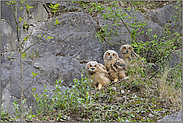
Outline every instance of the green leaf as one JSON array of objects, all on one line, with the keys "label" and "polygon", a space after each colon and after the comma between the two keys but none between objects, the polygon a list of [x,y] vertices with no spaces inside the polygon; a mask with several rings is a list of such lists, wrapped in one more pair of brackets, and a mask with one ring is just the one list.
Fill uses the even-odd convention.
[{"label": "green leaf", "polygon": [[151,32],[152,30],[153,29],[148,29],[148,32]]},{"label": "green leaf", "polygon": [[19,17],[19,22],[20,22],[25,19],[22,19],[24,18]]},{"label": "green leaf", "polygon": [[24,99],[23,101],[23,105],[25,103],[27,99]]},{"label": "green leaf", "polygon": [[157,38],[157,35],[155,33],[154,38]]},{"label": "green leaf", "polygon": [[12,56],[14,52],[11,52],[10,57]]},{"label": "green leaf", "polygon": [[53,39],[54,37],[49,36],[48,35],[47,40],[49,39]]},{"label": "green leaf", "polygon": [[21,4],[25,2],[26,1],[21,1]]},{"label": "green leaf", "polygon": [[128,19],[132,19],[132,17],[130,16],[128,16]]},{"label": "green leaf", "polygon": [[17,1],[10,1],[8,2],[12,3],[12,5]]},{"label": "green leaf", "polygon": [[14,104],[17,104],[16,100],[15,102],[14,100]]},{"label": "green leaf", "polygon": [[112,46],[115,44],[112,43],[108,43]]},{"label": "green leaf", "polygon": [[27,58],[26,57],[26,53],[23,53],[22,56],[23,59]]},{"label": "green leaf", "polygon": [[58,9],[59,3],[58,3],[53,6],[57,9]]},{"label": "green leaf", "polygon": [[53,4],[51,2],[49,7],[53,9]]},{"label": "green leaf", "polygon": [[37,73],[35,73],[32,71],[33,78],[39,74]]},{"label": "green leaf", "polygon": [[27,10],[29,10],[34,7],[32,6],[30,6],[26,3]]},{"label": "green leaf", "polygon": [[28,40],[29,36],[27,36],[24,38],[24,42]]},{"label": "green leaf", "polygon": [[20,10],[24,9],[22,8],[24,7],[20,7]]},{"label": "green leaf", "polygon": [[55,25],[59,24],[60,22],[59,23],[57,17],[56,20]]},{"label": "green leaf", "polygon": [[57,10],[58,10],[59,3],[58,3],[54,5],[50,4],[50,6],[49,7],[53,9],[52,12],[55,13],[56,11]]},{"label": "green leaf", "polygon": [[8,5],[10,5],[10,3],[8,2],[5,3]]},{"label": "green leaf", "polygon": [[38,88],[32,88],[32,91],[34,91]]},{"label": "green leaf", "polygon": [[38,37],[41,37],[43,35],[38,35]]}]

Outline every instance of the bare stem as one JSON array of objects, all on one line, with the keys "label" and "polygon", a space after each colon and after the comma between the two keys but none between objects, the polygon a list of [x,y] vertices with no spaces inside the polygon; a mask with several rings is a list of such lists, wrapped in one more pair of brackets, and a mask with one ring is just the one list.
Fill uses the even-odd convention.
[{"label": "bare stem", "polygon": [[[55,13],[54,15],[49,26],[43,35],[35,42],[22,52],[24,53],[37,43],[39,42],[48,31],[50,28],[53,22],[53,18],[55,17]],[[44,42],[44,41],[43,40],[43,42]]]},{"label": "bare stem", "polygon": [[19,27],[18,23],[19,25],[17,18],[16,13],[17,15],[17,3],[16,3],[12,6],[11,4],[11,7],[14,19],[15,19],[16,28],[17,34],[17,38],[19,45],[20,59],[21,67],[20,65],[21,73],[21,77],[20,75],[21,81],[21,100],[20,98],[21,102],[21,106],[20,108],[21,114],[21,119],[20,119],[22,123],[23,121],[23,64],[22,53],[22,49],[20,40],[19,35]]}]

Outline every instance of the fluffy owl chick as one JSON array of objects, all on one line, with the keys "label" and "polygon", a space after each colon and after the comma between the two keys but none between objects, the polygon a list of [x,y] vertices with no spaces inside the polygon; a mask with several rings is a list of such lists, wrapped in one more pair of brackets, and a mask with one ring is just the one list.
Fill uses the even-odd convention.
[{"label": "fluffy owl chick", "polygon": [[135,60],[135,59],[139,58],[139,54],[138,56],[134,51],[132,46],[127,44],[128,45],[125,45],[121,46],[120,51],[122,57],[126,64],[129,65],[131,60]]},{"label": "fluffy owl chick", "polygon": [[103,57],[104,59],[104,64],[109,74],[111,80],[115,80],[113,81],[116,82],[119,80],[117,79],[121,79],[126,77],[125,73],[126,67],[125,69],[125,64],[124,60],[119,58],[117,52],[116,52],[113,50],[109,50],[105,52]]},{"label": "fluffy owl chick", "polygon": [[93,88],[94,86],[98,87],[96,88],[100,90],[101,89],[103,85],[108,85],[110,82],[109,76],[107,71],[104,65],[101,64],[96,62],[97,61],[91,61],[87,63],[85,68],[87,71],[88,78],[90,79],[90,82]]}]

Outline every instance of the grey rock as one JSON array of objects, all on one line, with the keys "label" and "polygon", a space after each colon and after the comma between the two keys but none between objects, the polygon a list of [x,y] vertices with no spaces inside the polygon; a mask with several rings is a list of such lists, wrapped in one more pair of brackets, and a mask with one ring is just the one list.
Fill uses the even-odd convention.
[{"label": "grey rock", "polygon": [[[24,97],[27,98],[27,103],[25,104],[33,107],[34,106],[34,102],[35,100],[32,94],[32,88],[38,88],[33,92],[38,94],[39,95],[43,93],[44,85],[46,85],[46,89],[48,89],[48,90],[47,94],[52,97],[54,93],[53,91],[55,88],[55,82],[56,80],[60,80],[61,76],[58,74],[61,74],[69,79],[74,77],[78,75],[75,74],[81,69],[79,67],[78,71],[71,69],[70,67],[70,72],[69,70],[63,71],[59,70],[64,68],[60,67],[61,65],[66,68],[70,66],[68,66],[64,64],[63,66],[63,62],[65,62],[65,58],[60,64],[59,61],[55,59],[57,58],[55,57],[51,56],[45,59],[47,59],[48,60],[41,59],[41,58],[37,60],[37,62],[32,61],[29,57],[26,58],[23,63],[23,72],[24,70],[23,76],[24,74],[23,83],[24,93]],[[20,95],[21,91],[20,72],[20,63],[19,59],[20,59],[18,51],[13,54],[13,57],[15,57],[15,59],[10,60],[1,64],[2,69],[1,70],[2,77],[1,78],[2,83],[1,89],[3,102],[2,100],[2,108],[7,109],[8,106],[9,108],[9,114],[13,113],[12,106],[13,108],[12,102],[17,101],[19,104]],[[32,72],[37,73],[39,74],[33,79],[33,77]],[[69,88],[63,86],[62,90],[65,90]],[[74,64],[76,63],[69,62],[69,64]],[[8,54],[6,52],[5,56]]]},{"label": "grey rock", "polygon": [[182,122],[182,110],[178,112],[178,113],[164,116],[163,118],[157,121],[158,122]]},{"label": "grey rock", "polygon": [[[13,16],[12,11],[10,6],[6,4],[6,1],[2,1],[1,4],[2,5],[1,12],[2,12],[1,16],[2,20],[1,19],[2,35],[2,45],[1,52],[5,52],[16,51],[18,50],[18,43],[16,35],[17,28],[16,27],[15,21]],[[20,11],[19,11],[14,15],[18,18],[20,17],[25,19],[22,21],[21,21],[19,26],[24,24],[24,20],[28,20],[27,23],[29,26],[30,29],[32,25],[33,27],[33,22],[47,19],[48,18],[48,14],[41,3],[42,2],[27,2],[28,5],[33,7],[34,8],[30,9],[31,15],[27,13],[27,11],[25,7]],[[27,32],[23,28],[20,28],[21,32],[19,33],[21,42],[26,36]],[[18,9],[23,5],[19,1],[15,7],[17,9]]]},{"label": "grey rock", "polygon": [[[174,17],[176,11],[177,10],[173,7],[179,5],[176,3],[174,3],[169,5],[162,7],[164,8],[157,8],[159,9],[149,11],[145,13],[146,17],[155,23],[159,24],[160,26],[165,27],[165,24],[169,23],[172,24],[174,23],[171,23],[177,19]],[[177,28],[183,25],[181,23],[182,18],[181,20],[182,17],[182,13],[180,13],[181,15],[179,18],[179,21],[177,21],[177,26],[173,28],[175,29],[179,29],[177,30],[173,30],[176,31],[181,32],[181,28]],[[174,26],[173,24],[172,26]]]},{"label": "grey rock", "polygon": [[[34,2],[30,1],[32,2],[29,1],[26,1],[26,3],[30,6],[34,6],[32,7],[34,8],[30,9],[31,15],[31,18],[36,20],[38,21],[42,20],[47,19],[48,15],[41,2],[37,2],[33,1]],[[12,22],[10,24],[14,32],[16,32],[16,27],[14,19],[11,8],[10,6],[5,3],[8,1],[2,1],[1,4],[2,8],[1,6],[1,10],[2,14],[1,13],[1,18],[7,20],[8,22]],[[27,9],[23,6],[24,8],[20,11],[19,11],[16,13],[14,14],[17,15],[17,18],[22,17],[22,18],[24,17],[25,19],[29,17],[30,17],[27,13],[26,10]],[[20,7],[20,6],[25,5],[20,3],[20,2],[18,2],[16,8],[19,9]]]},{"label": "grey rock", "polygon": [[[52,36],[53,34],[54,38],[44,43],[34,47],[35,51],[37,48],[37,50],[46,49],[43,54],[43,56],[48,55],[53,55],[65,57],[70,56],[70,58],[77,60],[80,63],[86,63],[91,60],[96,60],[100,62],[103,62],[102,57],[103,53],[103,49],[102,45],[95,36],[96,30],[95,32],[95,27],[96,23],[93,21],[91,17],[83,12],[69,12],[71,13],[61,15],[57,18],[60,23],[59,25],[54,26],[48,31],[48,35]],[[37,39],[36,38],[38,34],[43,34],[43,30],[47,27],[51,20],[49,22],[44,25],[38,25],[36,31],[33,31],[31,40]]]},{"label": "grey rock", "polygon": [[84,11],[80,8],[82,7],[78,4],[73,3],[69,1],[45,1],[45,2],[49,8],[50,3],[54,5],[57,4],[59,4],[58,11],[62,13],[63,12],[79,12]]},{"label": "grey rock", "polygon": [[5,19],[1,19],[1,30],[2,38],[2,42],[1,46],[2,44],[1,51],[2,53],[7,52],[15,51],[17,50],[16,45],[17,42],[15,41],[16,37],[15,32],[12,30],[11,25],[9,25]]},{"label": "grey rock", "polygon": [[[2,106],[1,104],[2,108],[2,110],[3,108],[5,112],[9,112],[12,110],[7,110],[12,108],[11,105],[12,107],[11,102],[11,98],[10,87],[10,83],[9,83],[5,86],[7,87],[3,90],[2,95],[3,95],[2,98]],[[9,113],[12,114],[12,113],[13,112]]]},{"label": "grey rock", "polygon": [[182,55],[182,50],[176,50],[174,51],[173,51],[169,58],[169,65],[172,67],[176,66],[181,63]]},{"label": "grey rock", "polygon": [[16,31],[16,25],[13,23],[15,22],[14,19],[11,8],[10,6],[5,3],[8,1],[1,1],[1,19],[4,19],[8,21],[9,22],[13,22],[9,24],[11,25],[13,31]]}]

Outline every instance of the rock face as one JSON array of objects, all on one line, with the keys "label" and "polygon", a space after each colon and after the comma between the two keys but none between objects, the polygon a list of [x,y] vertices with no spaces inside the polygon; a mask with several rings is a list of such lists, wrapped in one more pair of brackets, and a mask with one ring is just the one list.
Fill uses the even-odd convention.
[{"label": "rock face", "polygon": [[[170,24],[171,30],[171,32],[177,32],[181,33],[182,29],[182,12],[181,14],[180,12],[181,16],[178,16],[174,13],[178,11],[177,10],[176,11],[175,6],[180,6],[180,4],[174,3],[169,5],[162,7],[164,8],[159,8],[156,10],[152,10],[145,13],[146,17],[147,18],[155,23],[156,23],[162,27],[165,27],[165,24],[168,24],[166,23]],[[173,23],[173,21],[176,21],[176,24]]]},{"label": "rock face", "polygon": [[[174,3],[169,5],[162,7],[164,8],[158,8],[157,10],[153,10],[146,13],[146,17],[155,23],[159,24],[160,26],[164,27],[166,23],[170,23],[174,21],[175,19],[176,21],[176,18],[172,16],[176,10],[175,10],[174,6],[175,6],[179,5],[176,3]],[[179,18],[180,20],[182,19],[180,18]]]},{"label": "rock face", "polygon": [[[44,43],[38,43],[31,48],[26,52],[27,56],[24,61],[23,65],[24,75],[24,89],[29,88],[24,92],[24,96],[28,98],[27,104],[32,106],[34,99],[31,93],[31,88],[37,88],[35,92],[39,94],[43,93],[43,88],[46,83],[50,95],[53,95],[54,84],[56,80],[63,80],[62,86],[67,86],[73,82],[73,79],[80,79],[81,69],[84,69],[85,65],[88,61],[94,60],[98,62],[103,64],[103,53],[106,51],[99,39],[95,37],[97,26],[98,28],[97,22],[88,14],[82,11],[82,9],[78,6],[73,6],[74,4],[70,2],[59,2],[61,3],[59,8],[62,13],[56,17],[60,23],[57,25],[55,25],[55,19],[51,18],[47,18],[50,14],[48,10],[45,10],[44,4],[40,2],[32,2],[29,4],[34,6],[32,18],[27,22],[31,25],[27,31],[21,29],[21,40],[25,37],[27,32],[31,35],[23,46],[26,48],[30,46],[34,42],[39,39],[38,35],[43,35],[53,20],[50,28],[45,35],[46,37],[50,36],[55,38],[46,40],[45,38],[41,40]],[[21,88],[20,79],[20,57],[18,51],[15,26],[6,22],[5,20],[12,21],[12,17],[8,18],[4,13],[2,16],[3,20],[1,20],[2,30],[2,42],[1,75],[1,89],[3,101],[2,108],[6,109],[7,107],[11,107],[14,100],[17,101],[20,97],[20,86]],[[114,44],[113,46],[107,45],[106,49],[112,49],[119,53],[119,48],[125,44],[130,43],[128,39],[130,36],[127,31],[124,27],[124,25],[120,25],[118,29],[120,33],[118,38],[114,36],[110,42]],[[161,32],[163,30],[161,26],[153,22],[146,19],[141,13],[137,13],[136,16],[138,21],[143,21],[147,20],[147,27],[155,30],[153,33]],[[8,60],[7,58],[11,53],[12,51],[16,53],[12,55],[15,59]],[[33,80],[32,72],[39,74]],[[2,5],[7,8],[3,10],[8,9],[8,6],[2,1]],[[108,22],[101,19],[99,19],[100,23],[106,23]],[[145,37],[141,37],[143,41],[146,41]],[[127,34],[122,36],[121,33]],[[7,13],[12,14],[8,10]],[[30,88],[27,87],[31,84]],[[46,4],[50,4],[47,1]]]},{"label": "rock face", "polygon": [[16,38],[15,33],[11,27],[6,21],[7,20],[3,19],[1,21],[1,28],[2,42],[1,53],[7,52],[16,51],[16,44],[15,40]]}]

